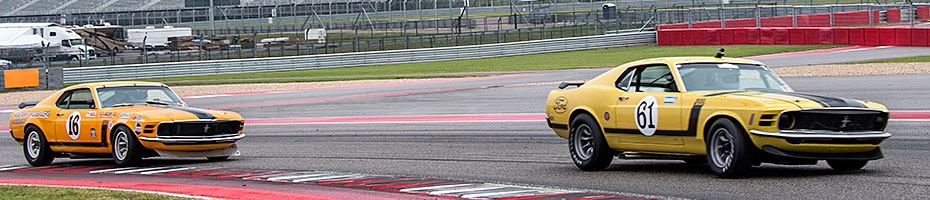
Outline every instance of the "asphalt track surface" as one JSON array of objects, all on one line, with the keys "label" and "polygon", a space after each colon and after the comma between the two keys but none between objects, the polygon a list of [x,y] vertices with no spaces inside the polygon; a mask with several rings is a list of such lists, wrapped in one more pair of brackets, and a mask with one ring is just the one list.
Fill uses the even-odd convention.
[{"label": "asphalt track surface", "polygon": [[[606,172],[582,172],[573,165],[568,155],[567,141],[556,136],[543,121],[472,121],[440,120],[442,116],[481,115],[521,115],[543,113],[548,90],[556,89],[554,82],[589,79],[608,69],[578,69],[519,73],[513,75],[396,85],[190,98],[186,100],[191,106],[221,108],[239,112],[248,119],[262,119],[284,123],[247,125],[245,131],[249,135],[239,143],[243,155],[224,162],[209,162],[197,159],[149,159],[146,164],[157,165],[168,164],[266,169],[319,170],[451,179],[455,180],[511,183],[560,188],[629,193],[700,199],[924,199],[930,194],[930,121],[892,121],[888,128],[895,135],[882,145],[886,158],[872,162],[863,170],[852,172],[833,172],[826,164],[795,166],[765,164],[756,168],[749,178],[733,180],[717,179],[705,165],[691,165],[675,160],[616,160]],[[797,91],[882,102],[892,110],[930,110],[930,104],[925,100],[930,89],[930,75],[897,75],[889,76],[790,78],[785,80]],[[835,52],[818,55],[825,58],[808,59],[811,54],[763,59],[770,63],[808,61],[810,65],[825,61],[840,62],[857,59]],[[25,164],[20,146],[9,139],[0,143],[1,164]],[[395,122],[389,117],[412,116],[419,119],[436,118],[431,122]],[[909,50],[902,47],[862,50],[873,55]],[[317,120],[325,117],[345,117],[331,122],[298,123]],[[84,160],[59,159],[55,163],[88,162]],[[0,120],[8,121],[8,115],[1,115]],[[785,63],[772,66],[791,66]],[[110,164],[105,159],[99,164]]]}]

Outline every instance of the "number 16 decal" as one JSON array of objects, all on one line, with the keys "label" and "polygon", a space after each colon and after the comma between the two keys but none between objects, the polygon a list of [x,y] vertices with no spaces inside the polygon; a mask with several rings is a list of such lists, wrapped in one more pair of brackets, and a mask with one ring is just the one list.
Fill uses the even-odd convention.
[{"label": "number 16 decal", "polygon": [[645,96],[637,105],[634,113],[635,119],[635,123],[637,127],[641,133],[647,136],[651,136],[655,133],[657,125],[658,117],[657,109],[657,105],[655,97],[651,96]]}]

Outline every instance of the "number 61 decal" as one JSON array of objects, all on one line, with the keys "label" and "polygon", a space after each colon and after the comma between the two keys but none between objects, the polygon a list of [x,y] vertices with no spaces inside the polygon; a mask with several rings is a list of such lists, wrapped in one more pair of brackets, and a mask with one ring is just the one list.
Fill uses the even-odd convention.
[{"label": "number 61 decal", "polygon": [[655,97],[651,96],[645,96],[636,106],[634,115],[635,117],[635,123],[637,127],[641,133],[647,136],[651,136],[655,133],[657,125],[658,120],[657,105]]}]

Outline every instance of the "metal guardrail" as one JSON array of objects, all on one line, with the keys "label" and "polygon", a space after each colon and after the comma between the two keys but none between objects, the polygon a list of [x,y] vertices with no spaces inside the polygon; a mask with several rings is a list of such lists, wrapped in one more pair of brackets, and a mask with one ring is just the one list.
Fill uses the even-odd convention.
[{"label": "metal guardrail", "polygon": [[243,73],[266,72],[375,65],[455,60],[498,57],[579,50],[657,44],[656,32],[651,31],[637,32],[591,36],[481,45],[368,52],[329,54],[302,56],[222,60],[144,64],[122,65],[91,67],[65,68],[63,74],[64,83],[73,83],[170,77]]}]

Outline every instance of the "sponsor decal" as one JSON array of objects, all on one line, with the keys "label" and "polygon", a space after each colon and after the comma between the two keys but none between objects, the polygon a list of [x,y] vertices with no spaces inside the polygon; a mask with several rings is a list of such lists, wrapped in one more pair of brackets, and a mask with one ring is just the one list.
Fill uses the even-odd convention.
[{"label": "sponsor decal", "polygon": [[143,117],[144,116],[140,114],[135,116],[131,119],[134,121],[144,122]]},{"label": "sponsor decal", "polygon": [[116,116],[116,113],[112,112],[102,112],[104,113],[100,113],[100,118],[112,118]]},{"label": "sponsor decal", "polygon": [[129,118],[133,115],[130,113],[121,113],[119,117],[120,118]]},{"label": "sponsor decal", "polygon": [[16,120],[11,120],[11,125],[22,125],[26,123],[26,120],[24,119],[18,119]]},{"label": "sponsor decal", "polygon": [[113,129],[111,128],[115,125],[114,124],[113,122],[108,120],[107,123],[107,129]]},{"label": "sponsor decal", "polygon": [[120,119],[115,123],[126,123],[128,120],[129,119]]},{"label": "sponsor decal", "polygon": [[666,96],[663,101],[664,104],[673,104],[677,103],[677,97],[673,96]]},{"label": "sponsor decal", "polygon": [[85,115],[86,118],[95,118],[97,114],[97,112],[95,111],[87,111]]},{"label": "sponsor decal", "polygon": [[14,113],[14,117],[12,118],[48,118],[50,114],[50,112],[48,111],[27,111],[25,112],[18,112]]},{"label": "sponsor decal", "polygon": [[605,112],[604,115],[604,117],[605,121],[609,121],[610,120],[610,116],[609,112]]},{"label": "sponsor decal", "polygon": [[565,96],[561,96],[557,98],[556,98],[553,103],[553,109],[556,113],[561,114],[566,112],[567,110],[567,98],[563,97]]},{"label": "sponsor decal", "polygon": [[92,138],[96,138],[96,132],[94,128],[92,128],[91,127],[90,132]]},{"label": "sponsor decal", "polygon": [[142,125],[139,123],[135,123],[134,130],[134,132],[138,135],[142,133]]},{"label": "sponsor decal", "polygon": [[81,119],[81,115],[80,112],[76,111],[70,114],[66,121],[66,132],[69,137],[73,140],[77,140],[80,134]]},{"label": "sponsor decal", "polygon": [[642,134],[648,136],[652,136],[656,132],[657,122],[658,122],[657,103],[656,98],[652,96],[645,96],[637,105],[635,109],[634,116],[634,122],[639,130]]}]

